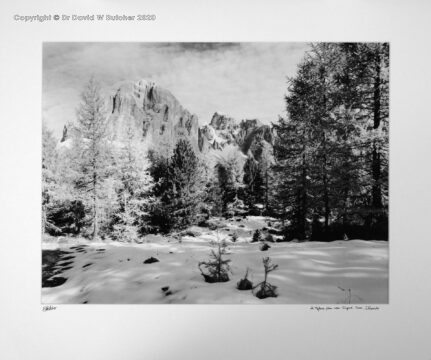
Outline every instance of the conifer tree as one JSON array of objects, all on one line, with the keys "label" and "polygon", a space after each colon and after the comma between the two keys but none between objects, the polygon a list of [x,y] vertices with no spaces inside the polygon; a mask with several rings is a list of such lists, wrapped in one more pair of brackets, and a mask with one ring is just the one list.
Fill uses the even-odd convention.
[{"label": "conifer tree", "polygon": [[[217,251],[211,250],[210,256],[210,260],[201,262],[198,265],[200,271],[204,278],[206,282],[212,283],[219,282],[224,282],[229,281],[229,274],[230,268],[229,263],[232,261],[229,259],[225,259],[224,256],[227,252],[227,246],[226,242],[222,241],[218,241],[217,246]],[[201,267],[203,265],[207,270],[209,274],[205,274]]]},{"label": "conifer tree", "polygon": [[264,259],[263,257],[264,275],[264,280],[260,283],[256,285],[253,289],[259,287],[260,287],[258,291],[257,291],[255,295],[260,299],[263,299],[269,297],[277,297],[277,293],[276,291],[277,287],[271,284],[267,281],[268,275],[271,272],[277,269],[279,265],[273,264],[272,264],[271,260],[269,257],[265,257]]},{"label": "conifer tree", "polygon": [[[277,133],[275,148],[277,163],[275,167],[277,187],[290,224],[290,237],[306,238],[310,236],[312,218],[315,230],[320,229],[324,237],[331,238],[330,224],[340,224],[345,228],[351,223],[362,223],[366,214],[382,213],[387,185],[387,71],[388,65],[386,44],[335,44],[321,43],[313,44],[303,61],[299,65],[297,75],[289,80],[289,92],[286,98],[288,118],[282,119],[274,126]],[[373,218],[367,215],[368,222]]]},{"label": "conifer tree", "polygon": [[249,210],[253,210],[256,204],[262,204],[264,201],[264,190],[265,192],[264,183],[264,179],[258,162],[253,158],[249,157],[245,163],[244,168],[244,172],[243,181],[245,186],[244,190],[246,203],[249,209]]},{"label": "conifer tree", "polygon": [[149,172],[149,162],[147,158],[147,152],[144,143],[139,139],[131,126],[127,126],[122,140],[122,144],[116,151],[115,157],[116,179],[116,192],[117,196],[116,203],[116,210],[114,214],[113,236],[119,240],[132,242],[137,241],[140,235],[147,232],[151,229],[149,222],[150,211],[155,206],[155,202],[152,192],[154,184],[152,177]]},{"label": "conifer tree", "polygon": [[253,234],[252,241],[250,242],[259,242],[263,240],[262,237],[261,231],[258,229],[257,228]]},{"label": "conifer tree", "polygon": [[103,186],[109,172],[110,154],[110,148],[107,143],[107,118],[104,101],[102,97],[99,83],[92,77],[86,85],[81,95],[81,103],[77,111],[76,135],[74,139],[74,144],[75,158],[77,170],[76,186],[84,200],[90,206],[89,217],[89,221],[91,224],[91,237],[94,239],[98,238],[101,219],[102,201],[105,190]]},{"label": "conifer tree", "polygon": [[372,227],[374,223],[381,222],[383,217],[387,219],[388,173],[388,128],[389,106],[389,45],[386,43],[375,43],[371,44],[366,44],[365,49],[369,56],[368,77],[368,92],[366,100],[366,109],[369,115],[372,119],[372,127],[370,125],[371,165],[368,169],[372,179],[371,184],[372,188],[371,201],[371,210],[367,220]]},{"label": "conifer tree", "polygon": [[157,165],[157,174],[155,179],[160,184],[156,187],[157,192],[160,196],[160,206],[156,214],[155,221],[162,231],[169,231],[173,229],[183,229],[192,224],[196,223],[200,209],[199,209],[203,194],[204,186],[202,174],[200,167],[199,160],[188,140],[180,139],[177,143],[172,156],[165,164],[163,159],[158,160]]},{"label": "conifer tree", "polygon": [[311,134],[315,133],[309,110],[314,100],[312,78],[313,64],[309,59],[299,65],[297,76],[289,80],[289,94],[285,99],[289,117],[285,119],[280,117],[278,123],[273,125],[277,135],[274,146],[274,151],[277,162],[275,169],[282,217],[290,222],[288,238],[304,239],[308,236],[307,219],[310,213],[312,197],[311,190],[310,173],[313,161],[312,152],[314,146]]},{"label": "conifer tree", "polygon": [[260,165],[262,177],[263,189],[263,200],[265,207],[265,212],[267,215],[271,213],[270,205],[271,189],[273,181],[273,173],[274,159],[273,148],[267,141],[261,141],[261,150]]},{"label": "conifer tree", "polygon": [[241,151],[234,147],[235,146],[227,145],[221,152],[216,155],[216,163],[215,168],[218,185],[221,196],[222,210],[222,214],[225,216],[231,216],[245,212],[244,211],[244,205],[240,195],[243,188],[243,171],[245,158]]},{"label": "conifer tree", "polygon": [[51,229],[58,232],[61,231],[55,225],[49,222],[47,212],[48,214],[49,206],[52,204],[57,184],[56,173],[57,159],[56,146],[56,142],[51,131],[43,124],[42,131],[42,230],[43,234],[47,230]]}]

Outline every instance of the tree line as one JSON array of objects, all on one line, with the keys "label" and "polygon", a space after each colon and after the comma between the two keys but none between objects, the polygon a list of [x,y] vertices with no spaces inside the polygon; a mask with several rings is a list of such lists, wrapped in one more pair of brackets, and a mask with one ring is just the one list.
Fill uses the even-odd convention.
[{"label": "tree line", "polygon": [[341,43],[333,44],[313,44],[298,68],[297,75],[288,80],[289,90],[286,100],[287,118],[281,118],[274,126],[277,136],[274,152],[277,159],[275,170],[277,177],[276,191],[279,195],[281,211],[290,221],[289,236],[301,239],[331,239],[345,236],[365,238],[387,238],[388,224],[388,157],[389,83],[389,46],[385,43]]}]

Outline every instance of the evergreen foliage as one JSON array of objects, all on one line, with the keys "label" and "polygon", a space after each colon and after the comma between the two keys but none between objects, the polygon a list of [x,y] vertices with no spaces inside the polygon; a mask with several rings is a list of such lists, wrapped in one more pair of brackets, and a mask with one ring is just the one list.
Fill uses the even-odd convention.
[{"label": "evergreen foliage", "polygon": [[253,234],[252,241],[250,242],[259,242],[263,240],[262,237],[261,231],[258,229],[257,228]]},{"label": "evergreen foliage", "polygon": [[157,160],[154,167],[153,172],[155,179],[158,183],[156,186],[156,194],[160,196],[160,204],[153,219],[158,225],[161,231],[168,232],[174,229],[181,230],[192,224],[197,223],[203,194],[202,172],[200,166],[199,160],[194,151],[190,143],[184,139],[180,139],[177,143],[171,158],[167,160],[162,158]]},{"label": "evergreen foliage", "polygon": [[[229,259],[224,259],[223,257],[227,252],[226,248],[227,246],[226,242],[222,241],[217,241],[217,250],[211,249],[210,260],[201,262],[198,265],[200,271],[206,282],[211,283],[220,282],[224,282],[229,281],[229,274],[230,268],[229,263],[232,261]],[[207,270],[207,274],[201,269],[202,265]]]},{"label": "evergreen foliage", "polygon": [[[286,97],[288,119],[281,118],[274,127],[277,133],[275,152],[277,160],[278,193],[283,209],[282,215],[289,223],[285,235],[291,239],[318,238],[323,241],[333,239],[332,228],[341,224],[347,229],[350,225],[360,225],[367,228],[368,236],[377,236],[376,225],[384,223],[387,218],[387,164],[388,90],[387,86],[388,52],[387,44],[331,44],[321,43],[313,46],[300,65],[296,76],[289,80],[289,93]],[[379,237],[386,238],[384,231]]]},{"label": "evergreen foliage", "polygon": [[[211,156],[196,153],[186,133],[173,142],[168,133],[149,152],[133,117],[119,120],[119,126],[107,125],[108,118],[99,83],[92,77],[83,90],[75,124],[65,126],[62,139],[63,145],[71,139],[71,146],[58,146],[53,134],[43,126],[42,133],[42,229],[54,235],[66,234],[89,235],[94,239],[106,236],[122,241],[139,241],[140,236],[149,232],[164,232],[181,231],[194,224],[209,224],[210,218],[256,215],[266,215],[278,218],[282,221],[285,240],[330,240],[346,238],[388,239],[388,138],[389,116],[389,46],[385,43],[319,43],[311,45],[294,76],[288,79],[288,90],[285,98],[287,117],[282,117],[263,135],[251,137],[249,131],[233,133]],[[251,242],[262,241],[262,233],[256,229]],[[123,129],[124,133],[109,134],[110,128]]]}]

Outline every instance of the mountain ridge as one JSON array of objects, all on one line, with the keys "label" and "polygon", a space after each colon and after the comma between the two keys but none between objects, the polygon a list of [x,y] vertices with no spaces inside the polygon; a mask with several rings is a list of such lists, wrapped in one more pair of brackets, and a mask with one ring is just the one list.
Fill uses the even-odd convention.
[{"label": "mountain ridge", "polygon": [[[271,145],[273,141],[271,126],[262,124],[259,119],[244,119],[240,121],[216,110],[208,124],[200,126],[197,115],[184,108],[174,95],[167,89],[163,88],[148,80],[142,79],[137,81],[125,81],[118,84],[110,91],[107,106],[107,110],[109,114],[108,123],[108,129],[114,140],[121,138],[121,134],[125,129],[130,127],[144,139],[149,140],[156,149],[161,144],[169,144],[172,148],[179,138],[187,138],[195,150],[203,154],[215,151],[221,150],[227,145],[237,146],[245,155],[257,158],[259,143],[264,141]],[[66,142],[70,136],[70,132],[66,125],[60,143]]]}]

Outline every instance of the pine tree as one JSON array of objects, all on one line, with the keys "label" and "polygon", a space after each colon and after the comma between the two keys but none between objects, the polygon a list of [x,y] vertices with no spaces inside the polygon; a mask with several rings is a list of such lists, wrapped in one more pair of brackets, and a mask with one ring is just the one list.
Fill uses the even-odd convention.
[{"label": "pine tree", "polygon": [[263,240],[261,232],[259,229],[258,230],[257,228],[253,234],[252,241],[250,242],[259,242]]},{"label": "pine tree", "polygon": [[166,195],[170,188],[169,177],[169,167],[170,157],[166,157],[153,149],[150,149],[148,156],[150,163],[149,171],[154,181],[153,193],[157,205],[154,206],[150,215],[152,227],[156,230],[164,232],[169,232],[172,228],[172,220],[168,211],[165,205],[169,201]]},{"label": "pine tree", "polygon": [[173,153],[170,159],[166,159],[160,158],[155,160],[152,171],[155,175],[155,180],[159,183],[156,187],[156,194],[160,196],[160,205],[155,214],[154,221],[159,227],[161,231],[167,232],[173,229],[179,230],[197,222],[204,189],[203,177],[199,161],[190,143],[184,139],[180,139],[177,143]]},{"label": "pine tree", "polygon": [[[227,252],[226,248],[227,246],[226,242],[222,241],[218,241],[217,246],[217,251],[214,251],[214,249],[211,249],[210,260],[201,262],[198,265],[200,271],[204,278],[206,282],[212,283],[219,282],[225,282],[229,281],[229,274],[230,268],[229,263],[232,261],[229,259],[224,259],[223,257]],[[205,274],[201,267],[202,265],[208,270],[208,274]]]}]

